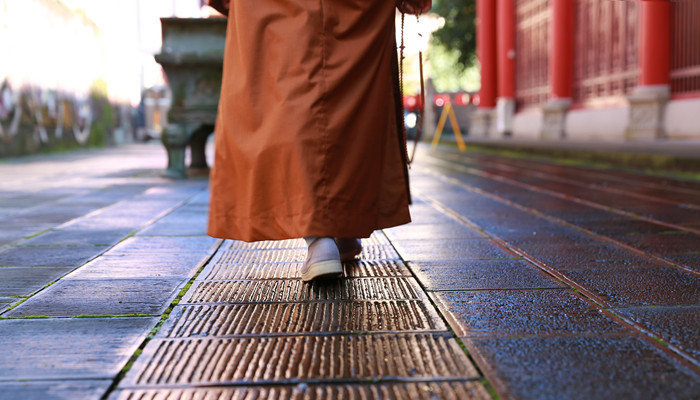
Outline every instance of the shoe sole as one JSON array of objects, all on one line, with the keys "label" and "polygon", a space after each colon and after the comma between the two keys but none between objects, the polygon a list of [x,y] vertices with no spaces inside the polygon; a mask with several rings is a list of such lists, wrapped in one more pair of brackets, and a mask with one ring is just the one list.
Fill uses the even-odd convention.
[{"label": "shoe sole", "polygon": [[326,279],[339,277],[343,272],[343,268],[341,262],[338,260],[330,260],[316,263],[311,265],[305,273],[302,273],[302,282],[308,282],[314,280]]}]

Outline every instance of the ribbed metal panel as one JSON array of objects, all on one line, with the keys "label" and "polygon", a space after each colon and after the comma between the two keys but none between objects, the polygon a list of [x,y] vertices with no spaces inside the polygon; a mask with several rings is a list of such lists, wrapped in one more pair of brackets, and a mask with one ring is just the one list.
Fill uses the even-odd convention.
[{"label": "ribbed metal panel", "polygon": [[477,373],[455,340],[444,336],[425,334],[349,335],[233,338],[156,339],[138,360],[126,385],[204,384],[292,383],[301,380],[322,381],[413,378],[430,379],[450,378],[461,379],[478,377]]},{"label": "ribbed metal panel", "polygon": [[[231,280],[254,279],[300,279],[300,270],[303,264],[299,262],[293,263],[269,263],[235,264],[231,265],[216,262],[208,265],[199,276],[198,280]],[[410,272],[401,260],[379,260],[371,261],[360,260],[344,263],[344,277],[377,277],[410,276]]]},{"label": "ribbed metal panel", "polygon": [[439,399],[456,400],[491,399],[490,395],[478,382],[445,382],[374,384],[309,385],[303,384],[291,386],[259,386],[189,389],[124,390],[115,394],[110,400],[243,400],[279,400],[283,399],[306,400],[319,400],[334,399],[357,400],[377,399],[390,400],[432,400]]},{"label": "ribbed metal panel", "polygon": [[283,263],[298,262],[303,262],[306,257],[306,248],[301,249],[280,249],[258,250],[234,250],[220,251],[215,263],[224,265],[241,264]]},{"label": "ribbed metal panel", "polygon": [[296,280],[250,280],[228,281],[198,281],[183,299],[183,303],[242,303],[320,301],[347,300],[419,300],[423,299],[420,288],[412,278],[357,278],[309,284]]},{"label": "ribbed metal panel", "polygon": [[294,239],[290,240],[272,241],[245,242],[234,240],[227,240],[222,246],[221,250],[258,250],[281,249],[306,249],[306,245],[303,239]]},{"label": "ribbed metal panel", "polygon": [[289,334],[347,332],[408,331],[427,331],[446,330],[444,323],[433,310],[420,301],[367,301],[363,302],[241,304],[221,306],[177,306],[157,336],[172,337],[184,337]]}]

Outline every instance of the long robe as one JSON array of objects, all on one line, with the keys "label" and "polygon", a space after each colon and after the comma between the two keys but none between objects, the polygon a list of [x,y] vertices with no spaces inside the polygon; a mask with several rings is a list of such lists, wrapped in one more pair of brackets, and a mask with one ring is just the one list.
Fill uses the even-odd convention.
[{"label": "long robe", "polygon": [[403,146],[396,116],[400,106],[396,100],[394,0],[232,0],[229,15],[221,94],[215,131],[215,159],[210,182],[211,195],[208,232],[211,236],[248,241],[273,240],[314,236],[347,237],[368,237],[373,231],[410,222],[408,183]]}]

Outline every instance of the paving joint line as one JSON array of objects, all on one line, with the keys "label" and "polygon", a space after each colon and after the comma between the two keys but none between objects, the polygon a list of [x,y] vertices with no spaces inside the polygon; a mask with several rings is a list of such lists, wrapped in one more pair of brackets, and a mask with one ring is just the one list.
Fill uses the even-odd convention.
[{"label": "paving joint line", "polygon": [[481,189],[472,186],[453,178],[443,176],[423,167],[424,172],[437,177],[444,182],[487,197],[498,202],[547,220],[562,226],[577,230],[595,239],[605,241],[642,256],[678,269],[684,272],[689,273],[695,276],[700,276],[700,272],[682,264],[676,263],[617,240],[608,236],[602,235],[559,218],[545,214],[530,207],[524,206],[515,202],[494,194],[489,193]]},{"label": "paving joint line", "polygon": [[[494,235],[486,233],[495,241],[499,242],[505,247],[514,252],[520,254],[528,261],[554,278],[559,280],[568,285],[582,296],[584,300],[589,302],[612,319],[632,330],[642,334],[639,336],[645,339],[655,347],[667,354],[673,355],[676,359],[695,370],[696,373],[700,372],[700,362],[684,352],[684,351],[672,344],[668,343],[665,346],[658,342],[658,335],[650,331],[638,323],[627,318],[622,318],[617,314],[609,311],[612,307],[590,291],[552,268],[536,259],[517,247],[511,245],[506,241]],[[448,217],[473,229],[479,226],[470,220],[440,202],[419,192],[418,196]]]}]

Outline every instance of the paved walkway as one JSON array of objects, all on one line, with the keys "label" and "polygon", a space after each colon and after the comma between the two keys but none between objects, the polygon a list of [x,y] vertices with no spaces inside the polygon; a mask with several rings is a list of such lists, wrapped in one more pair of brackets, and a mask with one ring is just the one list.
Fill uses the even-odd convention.
[{"label": "paved walkway", "polygon": [[297,275],[305,252],[300,240],[247,244],[206,237],[207,180],[167,181],[157,176],[166,159],[158,145],[136,146],[0,161],[0,333],[0,399],[175,399],[286,398],[479,399],[646,398],[691,399],[700,397],[700,199],[700,183],[627,172],[566,167],[519,159],[444,151],[434,156],[422,151],[411,171],[414,199],[412,224],[376,233],[366,241],[361,260],[346,264],[345,277],[334,283],[303,285]]}]

